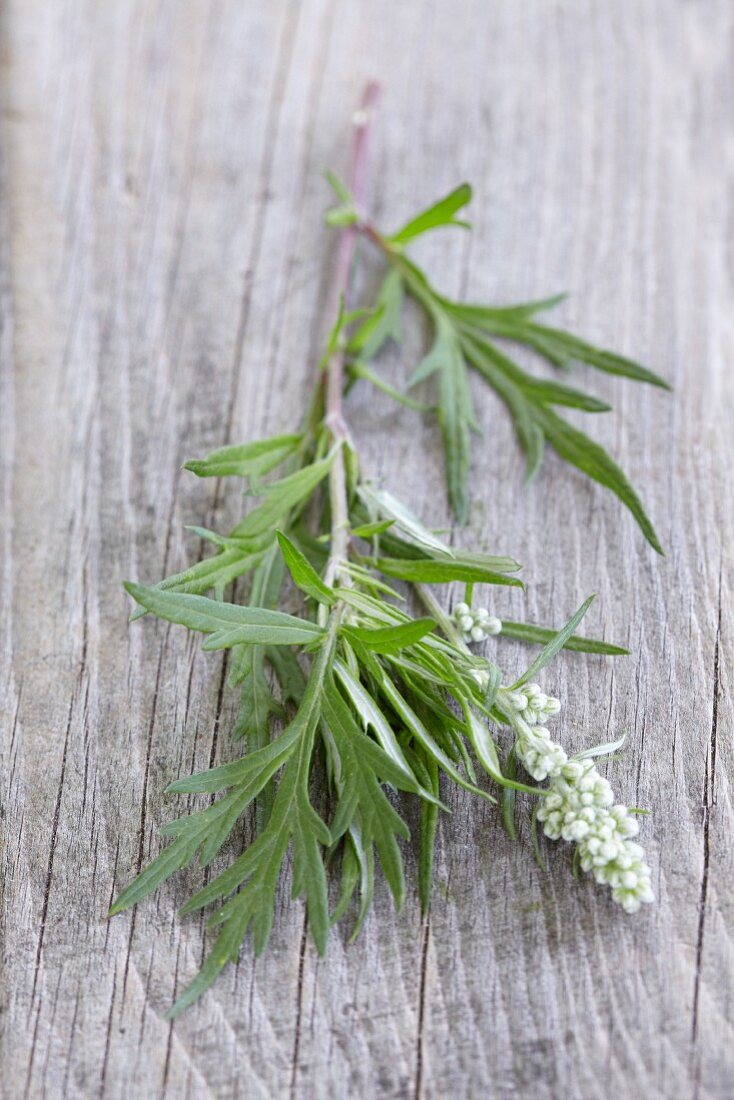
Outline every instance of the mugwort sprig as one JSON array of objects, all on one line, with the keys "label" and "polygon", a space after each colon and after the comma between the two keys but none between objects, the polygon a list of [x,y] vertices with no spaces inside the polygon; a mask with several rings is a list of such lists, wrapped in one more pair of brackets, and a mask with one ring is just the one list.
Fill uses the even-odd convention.
[{"label": "mugwort sprig", "polygon": [[[349,190],[335,183],[343,205],[328,218],[341,229],[330,315],[333,320],[309,408],[298,431],[225,447],[185,465],[198,478],[232,478],[247,489],[251,507],[227,533],[194,528],[214,552],[152,587],[127,583],[137,618],[149,613],[203,635],[203,651],[225,655],[229,688],[240,696],[226,762],[169,784],[168,792],[202,800],[161,830],[170,842],[114,900],[112,915],[141,901],[187,864],[210,870],[181,912],[207,910],[214,940],[202,967],[170,1010],[174,1016],[197,999],[237,955],[249,934],[257,954],[268,944],[283,867],[291,862],[293,897],[304,897],[313,941],[324,954],[332,924],[351,914],[355,937],[370,913],[378,867],[399,908],[407,894],[404,847],[411,835],[401,806],[410,797],[419,803],[418,888],[424,910],[430,902],[437,821],[450,785],[506,809],[519,793],[532,800],[547,836],[574,842],[581,866],[606,885],[629,912],[651,898],[649,871],[633,838],[637,824],[583,753],[570,758],[543,725],[561,708],[558,700],[543,693],[533,679],[561,647],[601,654],[626,653],[624,649],[575,634],[589,599],[559,632],[544,626],[500,619],[472,603],[477,585],[523,588],[514,557],[451,547],[363,469],[344,417],[344,394],[355,376],[380,381],[368,364],[386,332],[395,332],[397,283],[417,287],[436,320],[438,348],[421,374],[440,373],[442,423],[447,440],[461,442],[470,420],[464,389],[466,363],[485,355],[485,319],[439,302],[398,251],[421,230],[453,219],[457,203],[420,217],[391,238],[390,249],[401,258],[376,312],[353,309],[344,304],[360,226],[353,209],[362,207],[368,127],[377,92],[371,85],[355,121],[355,152]],[[513,681],[471,646],[500,635],[543,647],[521,678]],[[532,393],[534,424],[553,424],[547,405],[561,390],[517,382],[517,393]],[[467,463],[451,449],[450,472],[454,503],[461,502]],[[433,589],[455,583],[464,585],[464,600],[449,614]],[[238,826],[247,817],[253,840],[243,846]],[[298,615],[281,609],[295,593],[301,598]],[[531,330],[550,355],[551,336]],[[428,613],[416,618],[410,611],[417,599]],[[528,310],[511,316],[530,325]]]}]

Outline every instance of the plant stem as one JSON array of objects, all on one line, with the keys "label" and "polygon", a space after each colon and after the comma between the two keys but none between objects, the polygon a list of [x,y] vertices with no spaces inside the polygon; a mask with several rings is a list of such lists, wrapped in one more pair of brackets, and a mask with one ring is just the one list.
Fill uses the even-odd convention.
[{"label": "plant stem", "polygon": [[[331,511],[331,534],[330,555],[325,574],[325,582],[330,585],[340,579],[343,584],[350,584],[348,576],[339,577],[340,565],[346,557],[349,543],[349,522],[344,448],[349,442],[349,431],[343,416],[342,405],[345,354],[343,344],[339,340],[326,365],[326,394],[324,423],[338,449],[329,473],[329,491]],[[373,112],[380,93],[379,85],[371,81],[366,86],[360,106],[353,117],[354,131],[353,153],[348,185],[360,207],[364,200],[369,131]],[[338,316],[341,303],[346,296],[359,232],[356,224],[343,227],[340,234],[328,316],[332,318]]]},{"label": "plant stem", "polygon": [[461,634],[455,626],[452,619],[435,597],[429,588],[420,583],[414,583],[412,587],[416,595],[437,622],[447,639],[456,645],[459,649],[469,655],[470,651]]}]

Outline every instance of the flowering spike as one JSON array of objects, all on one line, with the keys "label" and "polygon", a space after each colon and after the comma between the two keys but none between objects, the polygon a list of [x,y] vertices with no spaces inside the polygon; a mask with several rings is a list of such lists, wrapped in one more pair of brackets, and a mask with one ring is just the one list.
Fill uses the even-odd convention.
[{"label": "flowering spike", "polygon": [[[650,870],[644,859],[643,849],[631,839],[638,834],[638,824],[625,805],[615,804],[611,786],[590,760],[569,758],[561,745],[553,741],[547,728],[529,723],[531,718],[537,723],[537,714],[556,712],[560,707],[558,700],[547,698],[536,684],[528,684],[521,693],[510,693],[505,697],[514,709],[512,722],[518,734],[515,746],[515,752],[528,773],[538,782],[550,779],[550,790],[540,805],[537,815],[546,836],[553,840],[562,839],[577,845],[581,866],[584,871],[591,872],[598,883],[611,886],[613,899],[629,913],[637,912],[641,905],[654,900],[650,879]],[[549,701],[558,706],[548,711]]]}]

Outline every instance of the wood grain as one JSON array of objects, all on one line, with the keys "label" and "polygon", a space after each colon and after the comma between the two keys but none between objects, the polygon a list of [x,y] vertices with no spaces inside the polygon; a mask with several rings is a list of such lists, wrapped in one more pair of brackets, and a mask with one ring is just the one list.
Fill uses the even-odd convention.
[{"label": "wood grain", "polygon": [[[175,0],[7,0],[2,13],[0,275],[1,660],[3,864],[2,1095],[10,1097],[574,1097],[728,1098],[734,1089],[734,815],[732,809],[732,459],[734,316],[734,10],[727,0],[418,2]],[[657,559],[613,499],[550,460],[534,486],[521,489],[521,461],[505,416],[488,394],[475,392],[485,442],[478,450],[471,528],[455,538],[521,557],[529,582],[526,617],[560,623],[590,590],[599,593],[592,628],[634,648],[628,660],[561,656],[548,677],[565,702],[565,738],[576,747],[630,732],[625,759],[609,767],[621,798],[654,810],[643,826],[658,904],[627,920],[593,884],[572,882],[566,850],[548,851],[547,873],[534,865],[527,836],[513,846],[490,809],[458,793],[440,827],[436,904],[422,923],[414,896],[396,917],[384,889],[360,942],[350,948],[338,934],[325,961],[305,938],[303,909],[281,898],[272,949],[256,963],[247,947],[210,995],[172,1027],[164,1012],[202,958],[202,926],[175,913],[191,881],[186,875],[129,915],[103,920],[113,890],[159,847],[156,828],[178,812],[162,790],[178,774],[226,757],[231,706],[218,657],[202,655],[184,631],[147,621],[128,627],[123,577],[153,582],[198,551],[184,523],[224,524],[239,502],[179,472],[182,461],[225,442],[290,428],[300,413],[317,357],[333,246],[322,229],[324,166],[344,167],[348,115],[368,75],[387,86],[374,140],[373,209],[388,226],[465,177],[475,184],[473,236],[440,235],[418,251],[445,290],[500,301],[570,291],[558,319],[651,365],[675,384],[673,397],[600,376],[587,380],[616,410],[595,422],[596,433],[635,477],[668,552]],[[447,516],[435,427],[360,387],[347,408],[368,463],[438,526]],[[522,609],[515,595],[494,600],[499,615]],[[388,376],[404,379],[405,364],[386,357]],[[373,285],[377,266],[366,259],[362,280]]]}]

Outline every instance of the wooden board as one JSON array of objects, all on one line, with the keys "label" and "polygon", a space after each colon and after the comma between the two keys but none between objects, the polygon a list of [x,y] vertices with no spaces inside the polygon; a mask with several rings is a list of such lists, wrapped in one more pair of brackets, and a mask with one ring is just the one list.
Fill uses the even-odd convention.
[{"label": "wooden board", "polygon": [[[644,4],[496,0],[380,2],[173,0],[8,0],[2,13],[0,527],[3,868],[2,1091],[6,1097],[574,1097],[731,1097],[734,1085],[732,722],[731,718],[734,128],[734,10],[728,0],[652,0]],[[560,623],[591,590],[599,593],[589,628],[634,648],[627,660],[561,656],[543,681],[564,700],[564,737],[573,748],[630,733],[624,759],[608,768],[621,798],[654,811],[642,826],[658,903],[630,920],[591,882],[573,883],[566,849],[547,846],[547,872],[534,864],[527,834],[513,846],[490,808],[457,794],[440,828],[436,901],[425,924],[413,896],[398,916],[381,886],[376,911],[354,947],[339,933],[324,961],[304,936],[303,908],[280,899],[271,951],[254,963],[249,947],[204,1001],[171,1027],[164,1013],[203,955],[202,925],[175,912],[195,876],[184,875],[130,915],[103,920],[111,895],[159,846],[157,827],[178,813],[163,787],[180,773],[227,757],[232,700],[221,688],[221,665],[182,630],[147,621],[128,627],[123,577],[153,582],[198,551],[184,523],[225,524],[239,501],[180,471],[182,461],[222,444],[292,427],[305,400],[319,353],[334,240],[323,230],[324,166],[344,169],[349,114],[368,75],[386,85],[373,148],[371,205],[388,227],[464,178],[475,183],[474,235],[441,234],[418,251],[445,291],[502,302],[570,291],[557,318],[661,371],[676,386],[673,396],[601,376],[585,378],[616,410],[594,422],[597,435],[634,476],[668,552],[658,559],[614,500],[553,460],[526,491],[511,427],[494,399],[475,390],[484,441],[477,451],[471,527],[455,539],[520,556],[529,582],[527,597],[496,597],[493,610]],[[349,417],[369,467],[439,527],[448,519],[435,426],[360,386],[348,400]],[[386,376],[403,381],[408,364],[386,357]],[[378,264],[366,256],[362,281],[373,286]],[[520,667],[520,649],[505,648],[508,672]]]}]

